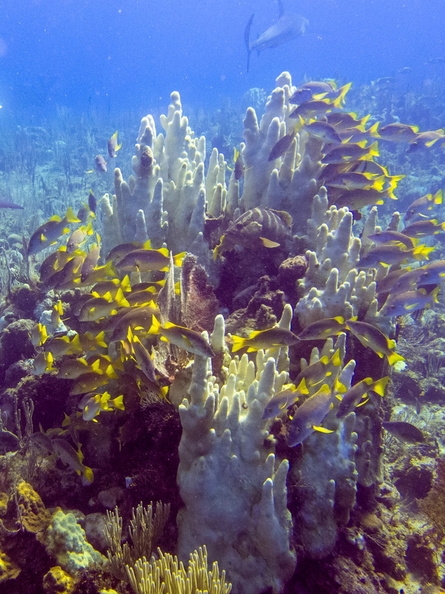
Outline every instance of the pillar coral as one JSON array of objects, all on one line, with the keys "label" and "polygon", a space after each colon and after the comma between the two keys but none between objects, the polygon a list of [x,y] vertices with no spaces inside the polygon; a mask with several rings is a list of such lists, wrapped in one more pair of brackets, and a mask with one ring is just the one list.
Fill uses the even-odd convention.
[{"label": "pillar coral", "polygon": [[[178,546],[179,556],[184,558],[200,543],[205,543],[211,560],[217,560],[226,570],[235,590],[250,594],[256,594],[267,589],[278,594],[294,571],[296,560],[295,554],[290,545],[291,517],[287,507],[286,478],[289,464],[287,460],[277,461],[274,452],[274,442],[268,431],[270,421],[262,419],[263,410],[275,391],[288,381],[288,372],[278,372],[279,361],[259,351],[255,364],[246,356],[233,358],[226,370],[228,375],[224,386],[219,386],[211,371],[207,358],[195,357],[189,400],[185,398],[179,409],[183,432],[179,448],[180,459],[178,482],[185,506],[178,514],[179,539]],[[287,325],[291,316],[286,309]],[[223,325],[221,316],[216,324]]]}]

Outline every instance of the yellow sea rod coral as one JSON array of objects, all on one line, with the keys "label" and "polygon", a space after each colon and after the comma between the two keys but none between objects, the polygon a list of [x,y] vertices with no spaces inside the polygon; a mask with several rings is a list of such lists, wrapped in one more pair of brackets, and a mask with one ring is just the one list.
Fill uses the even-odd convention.
[{"label": "yellow sea rod coral", "polygon": [[219,572],[218,562],[214,562],[211,569],[208,568],[207,551],[205,546],[193,552],[190,556],[187,570],[176,556],[164,553],[158,548],[159,558],[148,561],[144,557],[138,560],[133,567],[127,567],[128,578],[135,594],[161,594],[165,592],[172,594],[197,594],[203,592],[210,594],[229,594],[232,588],[231,584],[225,582],[225,571]]}]

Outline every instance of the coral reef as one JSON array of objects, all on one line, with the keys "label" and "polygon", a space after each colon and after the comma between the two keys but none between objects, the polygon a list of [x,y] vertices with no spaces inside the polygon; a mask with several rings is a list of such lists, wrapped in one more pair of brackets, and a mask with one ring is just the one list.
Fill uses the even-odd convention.
[{"label": "coral reef", "polygon": [[[6,294],[1,306],[0,372],[2,381],[0,428],[0,581],[12,590],[15,580],[23,591],[69,592],[172,591],[200,591],[289,594],[293,592],[417,592],[420,586],[445,584],[443,563],[434,548],[443,546],[441,508],[442,457],[445,444],[438,418],[428,418],[427,410],[439,413],[443,400],[443,318],[434,310],[408,321],[385,314],[385,298],[378,285],[428,253],[428,247],[392,242],[386,255],[375,257],[374,241],[385,226],[400,239],[401,216],[388,206],[399,179],[376,162],[378,127],[341,110],[348,88],[321,81],[331,95],[301,107],[290,74],[282,72],[264,106],[247,107],[242,140],[232,166],[216,147],[209,152],[206,137],[193,133],[177,92],[171,94],[167,115],[160,116],[161,133],[151,115],[142,118],[131,163],[132,176],[121,163],[100,185],[99,208],[90,196],[75,216],[56,200],[59,217],[52,247],[35,215],[30,245],[24,245],[13,228],[4,240],[2,256],[9,263],[0,279]],[[388,434],[388,422],[408,424],[422,437],[400,442]],[[395,336],[408,368],[397,362]],[[28,163],[29,174],[35,175],[36,163]],[[156,511],[142,505],[157,500]],[[350,127],[342,127],[342,118],[350,118]]]}]

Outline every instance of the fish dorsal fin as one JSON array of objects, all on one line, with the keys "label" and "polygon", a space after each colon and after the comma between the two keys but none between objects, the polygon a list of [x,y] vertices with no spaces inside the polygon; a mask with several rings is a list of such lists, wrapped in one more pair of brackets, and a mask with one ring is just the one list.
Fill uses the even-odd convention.
[{"label": "fish dorsal fin", "polygon": [[[253,331],[249,334],[248,339],[249,340],[256,337],[256,336],[260,335],[264,332],[266,331],[262,330],[259,330],[257,331]],[[267,330],[274,328],[273,326],[272,328],[268,328]]]}]

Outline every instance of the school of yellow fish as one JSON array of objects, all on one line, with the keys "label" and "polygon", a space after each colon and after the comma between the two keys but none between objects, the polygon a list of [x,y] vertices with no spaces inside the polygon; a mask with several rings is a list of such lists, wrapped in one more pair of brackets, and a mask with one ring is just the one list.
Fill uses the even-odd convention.
[{"label": "school of yellow fish", "polygon": [[[101,238],[94,230],[96,199],[91,191],[87,201],[76,215],[70,207],[64,217],[54,216],[35,231],[29,241],[27,255],[33,256],[70,233],[68,240],[45,259],[40,266],[40,279],[44,289],[58,291],[80,289],[68,316],[75,318],[82,331],[48,335],[47,326],[37,324],[30,338],[38,351],[34,364],[35,374],[52,373],[63,379],[73,380],[69,394],[81,396],[75,420],[70,416],[51,438],[53,450],[79,473],[92,480],[92,470],[83,465],[80,445],[77,451],[61,438],[69,433],[69,425],[95,422],[102,411],[124,410],[128,399],[123,386],[130,384],[136,393],[143,384],[160,398],[166,398],[168,383],[156,367],[151,354],[157,340],[167,341],[195,356],[213,357],[214,353],[208,341],[198,332],[163,320],[157,304],[157,298],[165,283],[164,273],[172,266],[181,266],[185,253],[172,255],[166,248],[152,249],[149,241],[144,243],[134,242],[115,246],[99,266]],[[288,115],[292,126],[270,151],[269,162],[278,159],[292,148],[297,132],[322,142],[322,169],[320,180],[327,188],[330,204],[350,208],[358,219],[360,209],[396,198],[394,192],[402,176],[391,176],[387,169],[373,160],[378,154],[378,140],[409,143],[409,152],[422,147],[428,148],[445,139],[444,130],[421,132],[415,127],[398,123],[380,126],[378,122],[366,128],[369,118],[341,111],[350,84],[337,89],[335,83],[311,81],[299,87],[289,100],[296,108]],[[434,210],[443,200],[442,191],[415,200],[407,209],[403,231],[383,230],[368,237],[374,244],[357,263],[358,268],[388,267],[388,273],[378,284],[378,294],[384,303],[383,313],[388,316],[405,315],[432,304],[445,277],[445,261],[441,260],[421,265],[410,265],[409,261],[428,260],[433,248],[418,243],[418,238],[444,232],[445,226],[434,214]],[[339,379],[342,361],[337,351],[304,368],[294,382],[283,387],[265,409],[264,418],[272,418],[288,412],[290,419],[287,442],[290,447],[299,444],[314,431],[329,433],[321,424],[330,410],[337,408],[337,417],[341,417],[375,397],[383,397],[389,378],[366,378],[347,388]],[[299,334],[277,327],[251,333],[248,337],[229,336],[233,351],[287,348],[305,340],[323,340],[346,331],[392,365],[404,361],[395,351],[395,342],[374,326],[362,321],[338,317],[321,320],[310,325]],[[258,207],[246,212],[230,225],[214,252],[217,258],[235,245],[275,247],[284,246],[291,235],[292,218],[287,213]],[[55,328],[65,317],[62,301],[53,306],[52,324]],[[242,178],[244,167],[240,153],[235,151],[233,172],[236,179]],[[108,153],[112,159],[120,148],[116,132],[109,140]],[[253,220],[257,234],[247,233]]]}]

